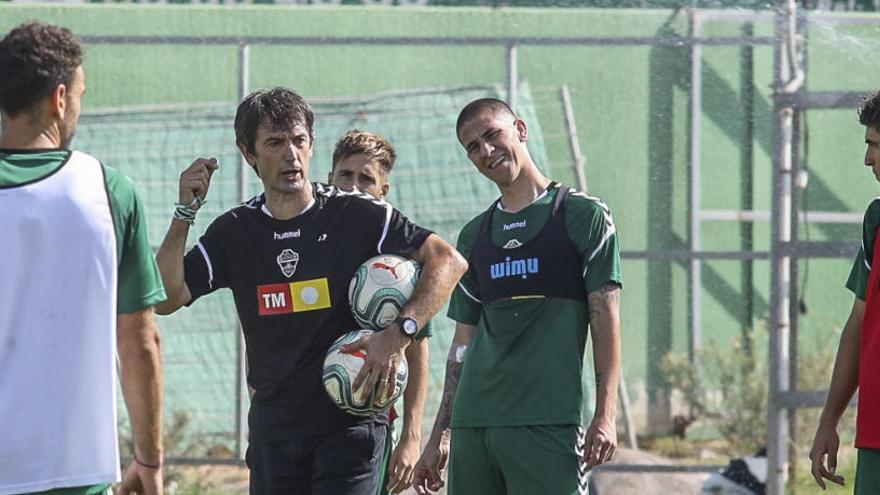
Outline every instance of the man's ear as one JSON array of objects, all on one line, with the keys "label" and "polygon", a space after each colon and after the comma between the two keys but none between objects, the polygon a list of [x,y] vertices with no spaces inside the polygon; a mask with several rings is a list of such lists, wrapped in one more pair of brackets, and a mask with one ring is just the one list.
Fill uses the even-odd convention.
[{"label": "man's ear", "polygon": [[520,141],[523,142],[527,141],[528,135],[528,131],[527,126],[525,122],[522,118],[517,118],[514,123],[517,130],[518,136]]},{"label": "man's ear", "polygon": [[382,194],[380,198],[380,199],[384,200],[387,198],[390,187],[390,185],[387,181],[386,183],[382,185],[381,190]]},{"label": "man's ear", "polygon": [[50,93],[49,100],[49,111],[52,116],[59,119],[63,119],[67,109],[67,102],[66,98],[68,91],[66,84],[60,84]]},{"label": "man's ear", "polygon": [[239,144],[238,147],[242,155],[255,172],[258,177],[260,177],[260,174],[256,166],[256,157],[249,152],[244,144]]}]

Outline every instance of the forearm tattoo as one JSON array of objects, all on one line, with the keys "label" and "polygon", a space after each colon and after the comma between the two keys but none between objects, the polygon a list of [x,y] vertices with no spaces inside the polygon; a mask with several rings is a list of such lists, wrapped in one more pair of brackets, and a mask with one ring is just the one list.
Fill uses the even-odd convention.
[{"label": "forearm tattoo", "polygon": [[457,391],[464,362],[457,362],[449,359],[446,364],[446,372],[443,395],[442,401],[438,412],[436,421],[441,431],[449,428],[455,396]]},{"label": "forearm tattoo", "polygon": [[589,322],[594,326],[598,319],[603,316],[609,307],[617,306],[619,302],[620,292],[620,285],[615,283],[608,283],[599,289],[588,294],[588,300]]}]

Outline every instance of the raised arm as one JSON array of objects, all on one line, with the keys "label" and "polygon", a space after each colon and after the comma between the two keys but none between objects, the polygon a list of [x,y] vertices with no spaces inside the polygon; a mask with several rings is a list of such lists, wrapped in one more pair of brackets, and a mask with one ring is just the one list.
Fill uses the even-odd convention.
[{"label": "raised arm", "polygon": [[595,413],[586,434],[583,457],[587,469],[603,464],[613,457],[617,443],[616,425],[617,407],[617,395],[621,362],[620,318],[619,313],[620,285],[610,282],[599,289],[588,294],[590,330],[593,346],[593,356],[597,395]]},{"label": "raised arm", "polygon": [[117,349],[120,365],[120,381],[124,399],[129,415],[134,443],[134,459],[127,469],[117,492],[123,495],[134,492],[147,495],[162,494],[162,458],[163,454],[162,437],[162,374],[161,339],[152,307],[141,311],[119,315],[117,319]]},{"label": "raised arm", "polygon": [[176,219],[173,219],[156,255],[156,259],[168,298],[163,302],[156,305],[156,312],[161,315],[171,314],[190,301],[191,295],[184,279],[184,258],[186,241],[190,227],[189,223]]},{"label": "raised arm", "polygon": [[447,358],[443,396],[438,410],[430,437],[415,468],[413,486],[420,495],[439,490],[445,483],[443,479],[444,472],[448,462],[451,437],[450,424],[454,402],[468,349],[474,333],[475,326],[462,323],[457,323],[452,343]]},{"label": "raised arm", "polygon": [[838,451],[840,442],[837,430],[839,420],[846,409],[858,386],[860,332],[864,314],[865,302],[856,297],[841,336],[828,393],[809,456],[811,463],[811,470],[817,484],[826,489],[825,479],[843,486],[844,478],[836,473]]},{"label": "raised arm", "polygon": [[[166,301],[156,305],[156,312],[163,315],[170,314],[189,302],[192,297],[185,282],[184,273],[184,257],[187,238],[191,223],[175,215],[157,254],[156,258],[167,296]],[[179,205],[189,205],[194,212],[201,204],[193,201],[196,196],[202,200],[206,199],[212,174],[218,168],[217,159],[198,158],[180,175],[179,184]]]}]

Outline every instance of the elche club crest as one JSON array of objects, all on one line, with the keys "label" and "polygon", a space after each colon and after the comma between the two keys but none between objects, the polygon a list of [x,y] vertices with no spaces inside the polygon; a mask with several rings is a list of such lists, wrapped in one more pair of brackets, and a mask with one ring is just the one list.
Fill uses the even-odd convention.
[{"label": "elche club crest", "polygon": [[283,274],[289,279],[295,272],[299,259],[299,254],[289,248],[284,250],[277,256],[276,260]]}]

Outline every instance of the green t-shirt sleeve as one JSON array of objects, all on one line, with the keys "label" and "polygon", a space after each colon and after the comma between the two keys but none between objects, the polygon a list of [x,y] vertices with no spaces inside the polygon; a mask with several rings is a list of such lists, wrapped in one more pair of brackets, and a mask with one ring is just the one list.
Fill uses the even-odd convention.
[{"label": "green t-shirt sleeve", "polygon": [[622,285],[621,266],[617,231],[609,208],[597,198],[589,196],[582,192],[573,192],[566,200],[566,225],[570,239],[582,258],[582,273],[587,293],[594,292],[610,282]]},{"label": "green t-shirt sleeve", "polygon": [[865,300],[866,294],[866,289],[873,260],[874,246],[878,225],[880,225],[880,197],[871,202],[867,208],[863,219],[861,247],[855,259],[847,281],[846,286],[857,297],[862,300]]},{"label": "green t-shirt sleeve", "polygon": [[849,276],[846,283],[846,288],[850,290],[856,297],[864,301],[866,296],[866,289],[868,277],[870,273],[870,269],[866,266],[864,252],[864,248],[860,248],[853,263]]},{"label": "green t-shirt sleeve", "polygon": [[[476,275],[470,266],[453,291],[447,313],[448,317],[458,322],[471,325],[476,325],[480,317],[482,306],[480,301]],[[483,214],[470,221],[462,230],[457,241],[457,249],[465,259],[469,259],[480,228]]]},{"label": "green t-shirt sleeve", "polygon": [[130,180],[110,167],[104,167],[108,194],[116,231],[118,268],[118,289],[117,314],[125,314],[142,310],[166,299],[166,295],[147,234],[145,213],[141,202]]},{"label": "green t-shirt sleeve", "polygon": [[417,333],[415,336],[415,339],[418,340],[425,338],[433,337],[433,329],[432,322],[430,319]]}]

